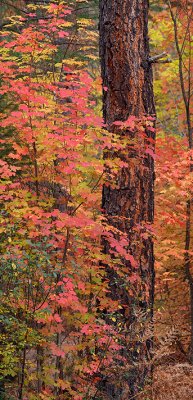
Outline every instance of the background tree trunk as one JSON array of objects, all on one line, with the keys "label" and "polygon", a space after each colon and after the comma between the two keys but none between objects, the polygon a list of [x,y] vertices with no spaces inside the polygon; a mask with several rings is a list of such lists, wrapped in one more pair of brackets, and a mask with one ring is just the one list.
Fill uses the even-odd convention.
[{"label": "background tree trunk", "polygon": [[[152,69],[149,61],[148,18],[148,0],[100,0],[100,51],[103,85],[103,109],[104,121],[108,130],[119,134],[121,139],[124,135],[128,135],[128,141],[133,140],[138,146],[129,147],[121,152],[105,152],[105,159],[118,157],[128,165],[119,170],[115,184],[116,188],[111,185],[104,185],[103,190],[102,207],[107,218],[108,224],[127,234],[129,245],[128,250],[137,263],[138,268],[133,271],[134,268],[128,260],[122,261],[128,269],[128,277],[136,271],[140,279],[134,285],[134,296],[125,288],[117,282],[117,275],[111,268],[107,267],[107,271],[112,297],[120,300],[121,304],[127,304],[123,318],[129,337],[129,343],[126,347],[125,352],[128,362],[131,366],[126,374],[121,379],[123,385],[127,382],[128,400],[138,395],[151,377],[151,364],[148,360],[152,345],[151,333],[147,334],[147,327],[152,320],[153,310],[154,282],[154,268],[153,245],[151,234],[147,233],[147,226],[152,224],[154,209],[154,160],[146,150],[150,143],[153,152],[155,134],[153,129],[144,128],[146,138],[142,141],[138,129],[132,130],[128,129],[124,132],[112,123],[116,121],[126,121],[131,114],[139,118],[155,115],[152,80]],[[107,378],[103,386],[104,398],[113,399],[124,399],[124,389],[119,387]],[[104,239],[105,254],[109,252],[109,243]]]}]

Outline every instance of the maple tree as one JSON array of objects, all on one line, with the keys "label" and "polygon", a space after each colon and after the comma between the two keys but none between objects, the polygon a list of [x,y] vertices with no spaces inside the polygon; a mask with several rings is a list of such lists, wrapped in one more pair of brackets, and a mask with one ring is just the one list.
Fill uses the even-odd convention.
[{"label": "maple tree", "polygon": [[[101,347],[105,347],[111,354],[118,345],[114,342],[112,326],[108,327],[96,314],[96,301],[99,296],[102,307],[106,306],[106,292],[102,269],[98,262],[103,258],[100,247],[101,224],[99,211],[100,207],[100,191],[96,195],[96,190],[101,183],[103,163],[97,156],[103,149],[103,143],[100,137],[100,128],[101,120],[94,112],[94,82],[84,67],[84,61],[73,57],[73,45],[71,41],[79,38],[84,27],[84,41],[89,40],[88,59],[91,40],[95,41],[95,35],[89,31],[89,22],[82,18],[74,19],[73,6],[69,7],[59,4],[52,3],[46,7],[30,5],[24,16],[17,15],[11,19],[11,31],[4,28],[2,35],[1,70],[1,94],[6,105],[1,112],[1,128],[3,133],[1,145],[6,145],[1,162],[2,250],[1,267],[4,271],[1,284],[2,335],[1,340],[1,377],[18,376],[18,384],[11,385],[9,395],[19,399],[30,398],[50,398],[62,396],[68,398],[82,398],[82,391],[89,382],[86,398],[90,398],[93,384],[90,377],[95,373],[103,360],[103,355],[94,353],[96,340],[101,338]],[[66,57],[68,49],[71,58]],[[88,25],[88,37],[85,29]],[[112,339],[109,344],[109,333]]]},{"label": "maple tree", "polygon": [[[191,186],[192,182],[191,163],[190,131],[188,127],[187,114],[192,115],[192,107],[188,92],[189,84],[191,91],[192,82],[191,78],[192,62],[189,50],[190,43],[188,33],[191,16],[191,8],[186,9],[184,1],[183,7],[177,8],[173,2],[172,14],[176,16],[176,21],[178,24],[178,34],[176,40],[178,40],[180,48],[183,44],[183,63],[180,65],[179,55],[175,43],[175,32],[169,8],[165,6],[160,13],[161,20],[153,20],[153,30],[150,29],[152,41],[152,46],[160,51],[164,48],[171,56],[172,62],[165,67],[164,65],[155,66],[155,94],[157,106],[158,120],[159,124],[158,128],[157,155],[157,176],[158,190],[156,195],[157,201],[157,215],[156,219],[158,223],[157,232],[161,234],[158,243],[159,260],[161,264],[159,264],[158,273],[159,275],[161,265],[167,274],[168,285],[176,285],[176,279],[180,279],[179,285],[187,288],[183,265],[185,247],[186,227],[186,200],[192,196]],[[187,100],[188,110],[184,101],[184,94],[187,95]],[[175,274],[176,278],[172,278],[168,269],[172,267],[171,274]],[[178,293],[177,297],[180,296],[180,289],[178,285]],[[191,245],[188,252],[191,258]],[[185,93],[182,92],[183,81]],[[187,304],[183,306],[187,308]],[[180,307],[183,307],[182,302]],[[176,310],[173,314],[174,317]]]}]

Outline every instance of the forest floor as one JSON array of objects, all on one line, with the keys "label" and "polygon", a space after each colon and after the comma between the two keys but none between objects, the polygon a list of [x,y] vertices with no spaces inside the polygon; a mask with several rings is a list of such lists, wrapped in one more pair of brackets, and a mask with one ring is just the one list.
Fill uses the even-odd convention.
[{"label": "forest floor", "polygon": [[193,366],[186,362],[187,363],[179,363],[172,365],[162,365],[155,368],[154,373],[153,396],[153,400],[193,400]]}]

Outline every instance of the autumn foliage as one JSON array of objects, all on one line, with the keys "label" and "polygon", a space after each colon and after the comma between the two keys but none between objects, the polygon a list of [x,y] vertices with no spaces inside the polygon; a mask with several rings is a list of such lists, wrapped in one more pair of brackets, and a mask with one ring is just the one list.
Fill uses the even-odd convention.
[{"label": "autumn foliage", "polygon": [[[74,21],[74,8],[52,3],[45,7],[30,6],[27,10],[27,17],[14,17],[11,22],[12,32],[4,30],[2,34],[1,69],[1,95],[3,99],[1,114],[2,144],[3,157],[1,163],[1,262],[2,274],[1,293],[2,331],[1,377],[14,377],[18,375],[19,383],[10,385],[10,396],[22,398],[59,398],[60,394],[65,398],[82,399],[86,384],[87,399],[92,395],[94,378],[100,365],[106,363],[105,356],[120,348],[114,339],[112,326],[106,324],[98,310],[108,309],[104,272],[100,264],[103,258],[100,242],[102,232],[99,189],[102,183],[103,165],[101,158],[104,144],[101,138],[101,120],[94,111],[96,104],[94,94],[97,85],[85,68],[85,62],[67,57],[66,38],[70,46],[72,38],[77,38],[86,22],[82,19]],[[100,352],[96,350],[96,343],[100,344]],[[109,313],[114,312],[110,305]]]},{"label": "autumn foliage", "polygon": [[[156,192],[155,225],[134,226],[144,240],[154,237],[157,276],[156,285],[155,320],[155,332],[157,357],[144,362],[159,363],[162,356],[160,341],[173,326],[178,327],[180,340],[186,357],[186,362],[190,364],[189,353],[191,330],[190,284],[184,262],[188,254],[191,265],[193,256],[193,249],[185,247],[187,212],[187,201],[192,198],[192,164],[193,152],[187,132],[187,119],[179,79],[179,62],[174,45],[173,27],[169,9],[164,7],[152,13],[150,28],[152,52],[158,47],[166,46],[173,59],[172,64],[155,67],[155,94],[158,118],[158,136],[155,155],[153,140],[149,141],[145,131],[154,132],[154,118],[143,116],[137,119],[133,115],[126,122],[116,121],[114,125],[120,129],[138,130],[138,141],[128,141],[124,134],[121,142],[117,134],[106,131],[101,115],[101,84],[96,51],[97,36],[95,22],[81,11],[82,1],[63,2],[55,1],[26,6],[23,2],[18,2],[18,8],[23,7],[24,13],[15,12],[1,30],[0,69],[0,127],[1,131],[0,146],[1,157],[0,164],[0,216],[1,250],[0,323],[0,376],[2,399],[37,400],[71,399],[78,400],[101,399],[103,378],[109,376],[121,383],[127,379],[130,369],[124,347],[132,348],[135,344],[128,334],[128,326],[124,325],[122,315],[127,312],[127,305],[110,295],[109,280],[106,273],[107,265],[117,274],[117,282],[122,285],[128,296],[135,296],[135,291],[142,284],[137,263],[132,254],[128,237],[117,228],[108,224],[101,208],[101,193],[104,182],[113,187],[119,168],[124,168],[125,164],[119,157],[119,150],[135,148],[138,153],[138,161],[145,157],[151,157],[156,163]],[[182,1],[179,10],[178,30],[180,42],[184,47],[185,92],[189,91],[192,84],[192,64],[189,59],[193,44],[188,42],[188,33],[184,40],[182,19],[187,26],[192,26],[192,15],[185,13],[185,5]],[[155,399],[161,399],[159,378],[155,369]],[[108,160],[102,155],[117,151],[117,158]],[[104,254],[103,243],[105,238],[110,248],[109,254]],[[152,335],[152,326],[148,325],[143,340]],[[137,315],[137,322],[143,321],[144,315]],[[125,269],[123,259],[128,261],[129,269]],[[171,3],[172,10],[179,6]],[[187,68],[190,75],[186,81]],[[192,119],[192,104],[189,109]],[[160,374],[165,379],[162,368]],[[192,231],[189,238],[192,244]]]}]

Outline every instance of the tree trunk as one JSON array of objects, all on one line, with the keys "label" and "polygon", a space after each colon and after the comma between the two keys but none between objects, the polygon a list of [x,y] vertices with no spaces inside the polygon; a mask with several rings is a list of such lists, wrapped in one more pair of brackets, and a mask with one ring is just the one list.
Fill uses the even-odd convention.
[{"label": "tree trunk", "polygon": [[[127,373],[121,377],[122,384],[113,384],[111,378],[104,379],[103,392],[103,397],[110,399],[130,399],[138,395],[144,389],[145,385],[151,378],[151,365],[148,361],[152,346],[152,338],[151,333],[147,334],[147,327],[152,320],[153,312],[154,282],[154,268],[153,245],[150,226],[153,222],[154,204],[154,164],[153,155],[155,134],[154,130],[145,126],[144,117],[155,116],[152,80],[152,70],[149,58],[148,23],[148,0],[100,0],[100,51],[103,86],[103,112],[106,129],[119,135],[120,141],[124,138],[128,137],[128,144],[123,151],[109,151],[103,156],[107,159],[118,158],[125,163],[124,167],[120,167],[113,185],[105,184],[103,188],[102,207],[109,225],[114,227],[128,236],[128,244],[127,251],[133,256],[138,267],[126,259],[121,258],[130,278],[134,272],[138,274],[137,282],[133,283],[133,295],[118,279],[118,274],[110,267],[106,267],[112,298],[119,299],[121,304],[126,304],[123,317],[122,325],[126,326],[129,340],[125,346],[125,353],[129,367]],[[116,121],[125,121],[132,115],[141,120],[144,128],[144,136],[136,129],[132,130],[128,127],[124,131],[112,123]],[[108,241],[104,239],[104,252],[109,254],[110,246]],[[127,386],[127,398],[125,394],[125,381]],[[110,171],[106,168],[107,176]]]}]

